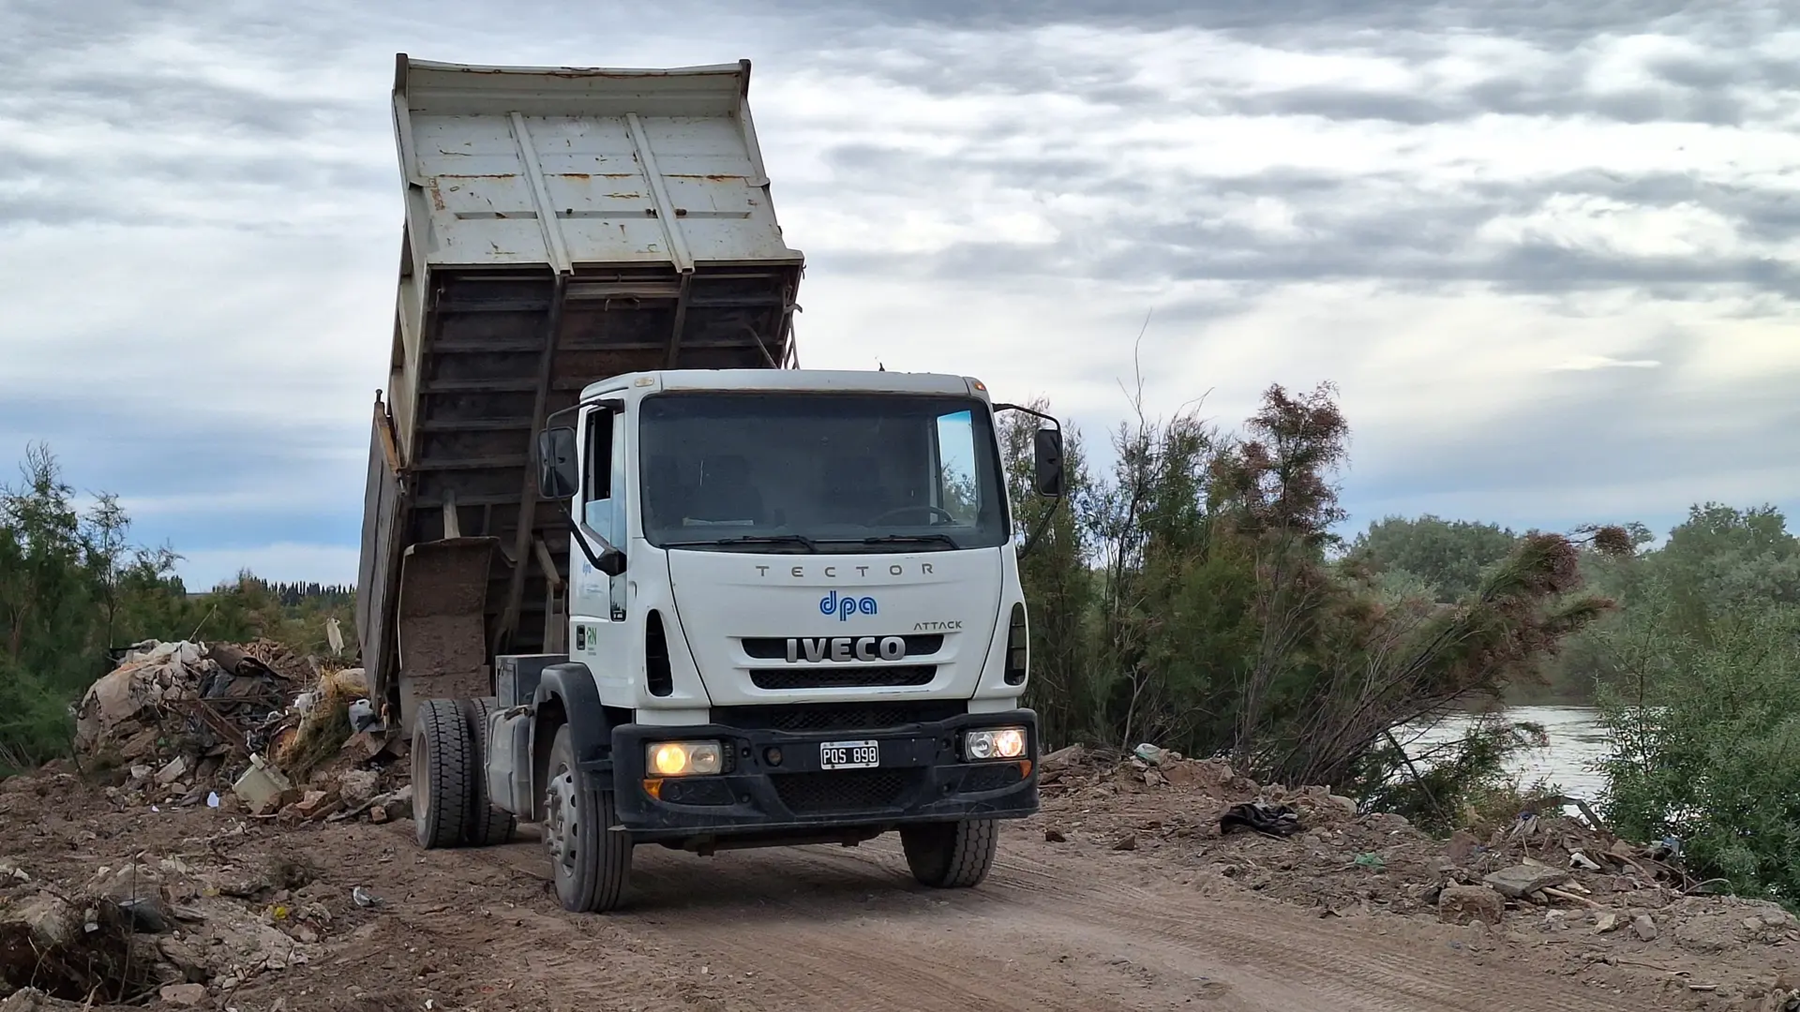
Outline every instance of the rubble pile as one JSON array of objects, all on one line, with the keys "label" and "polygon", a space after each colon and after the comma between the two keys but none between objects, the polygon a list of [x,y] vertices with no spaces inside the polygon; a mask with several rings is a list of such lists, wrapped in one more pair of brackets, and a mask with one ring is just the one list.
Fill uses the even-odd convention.
[{"label": "rubble pile", "polygon": [[151,641],[127,650],[117,667],[90,687],[77,708],[76,748],[86,762],[119,772],[107,796],[124,805],[225,808],[287,823],[359,817],[379,822],[410,816],[410,789],[403,785],[405,740],[386,734],[368,703],[368,686],[360,668],[327,669],[265,640],[243,645]]},{"label": "rubble pile", "polygon": [[250,981],[314,962],[328,933],[358,919],[364,905],[348,886],[327,884],[300,845],[285,843],[282,833],[257,832],[257,820],[201,810],[147,822],[141,812],[108,812],[95,786],[70,773],[41,773],[0,784],[0,878],[0,1000],[0,1009],[64,1008],[59,1002],[210,1007]]},{"label": "rubble pile", "polygon": [[1679,840],[1637,844],[1562,812],[1571,799],[1555,798],[1482,836],[1460,830],[1447,841],[1426,835],[1398,815],[1362,812],[1357,802],[1324,788],[1257,784],[1220,759],[1195,760],[1144,744],[1129,754],[1073,746],[1044,756],[1040,763],[1046,840],[1089,844],[1115,851],[1154,851],[1195,870],[1196,887],[1245,889],[1316,908],[1322,916],[1352,916],[1386,912],[1437,919],[1448,924],[1559,935],[1592,943],[1668,949],[1697,958],[1763,945],[1770,954],[1800,942],[1800,922],[1777,904],[1708,894],[1709,884],[1695,881],[1681,865]]}]

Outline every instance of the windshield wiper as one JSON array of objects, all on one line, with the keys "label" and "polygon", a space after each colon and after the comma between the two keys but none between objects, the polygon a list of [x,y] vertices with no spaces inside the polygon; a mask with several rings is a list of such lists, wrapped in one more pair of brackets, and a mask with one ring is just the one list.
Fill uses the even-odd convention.
[{"label": "windshield wiper", "polygon": [[959,544],[947,534],[937,533],[911,535],[891,535],[863,538],[860,543],[868,545],[887,544],[925,543],[942,543],[953,549],[961,548]]},{"label": "windshield wiper", "polygon": [[813,539],[797,534],[759,536],[751,535],[713,540],[701,540],[670,543],[664,547],[707,547],[732,545],[783,544],[798,545],[816,554],[819,550],[817,544]]}]

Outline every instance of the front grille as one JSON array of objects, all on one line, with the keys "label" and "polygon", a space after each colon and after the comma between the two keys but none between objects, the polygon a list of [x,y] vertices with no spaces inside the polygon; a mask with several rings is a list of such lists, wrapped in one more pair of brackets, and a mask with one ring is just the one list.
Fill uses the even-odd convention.
[{"label": "front grille", "polygon": [[762,729],[798,733],[850,730],[885,730],[913,724],[942,721],[966,712],[966,703],[961,701],[910,701],[771,705],[715,708],[712,712],[712,722],[742,729]]},{"label": "front grille", "polygon": [[920,770],[868,770],[830,771],[784,774],[772,778],[778,795],[789,810],[798,815],[857,812],[884,809],[898,804],[906,793],[919,783]]},{"label": "front grille", "polygon": [[768,690],[792,690],[843,687],[893,687],[926,685],[935,678],[937,669],[934,665],[903,665],[894,666],[798,666],[749,670],[751,681],[758,688]]},{"label": "front grille", "polygon": [[[746,637],[741,640],[742,647],[747,657],[758,660],[786,660],[786,637]],[[942,648],[945,637],[941,634],[902,635],[908,657],[935,656]],[[828,640],[832,637],[817,637]],[[802,650],[801,657],[805,658]]]}]

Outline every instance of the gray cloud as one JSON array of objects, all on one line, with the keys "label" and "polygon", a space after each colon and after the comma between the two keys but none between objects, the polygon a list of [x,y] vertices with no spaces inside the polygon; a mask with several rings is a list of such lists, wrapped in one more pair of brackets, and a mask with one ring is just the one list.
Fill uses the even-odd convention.
[{"label": "gray cloud", "polygon": [[[1793,14],[1782,4],[1472,2],[1080,0],[978,5],[940,0],[829,4],[783,0],[750,13],[706,0],[584,8],[527,0],[503,18],[488,4],[416,0],[377,7],[302,0],[275,9],[239,0],[16,0],[0,8],[0,262],[80,262],[81,270],[18,272],[1,292],[19,323],[0,323],[13,358],[0,368],[0,446],[49,436],[82,487],[107,486],[149,504],[142,533],[196,549],[292,541],[353,546],[359,520],[368,392],[384,380],[399,211],[387,98],[393,52],[467,62],[662,65],[753,58],[753,98],[788,238],[809,254],[801,351],[808,364],[843,363],[901,347],[930,367],[980,369],[990,383],[1051,394],[1101,442],[1144,310],[1157,308],[1144,350],[1155,388],[1172,404],[1219,386],[1221,405],[1240,405],[1273,380],[1306,386],[1323,369],[1405,402],[1405,420],[1359,422],[1351,506],[1448,501],[1517,524],[1627,505],[1676,512],[1709,488],[1746,489],[1771,440],[1796,424],[1790,364],[1728,390],[1691,357],[1726,322],[1793,325],[1800,281],[1784,252],[1800,222],[1793,169],[1754,166],[1756,144],[1780,145],[1800,104],[1800,71],[1759,46]],[[1449,292],[1479,292],[1538,328],[1579,327],[1582,314],[1659,304],[1699,318],[1685,330],[1646,331],[1624,359],[1657,360],[1659,368],[1545,372],[1484,433],[1440,441],[1434,376],[1389,391],[1342,357],[1316,362],[1338,340],[1330,317],[1309,335],[1274,311],[1334,285],[1358,291],[1399,330],[1417,302]],[[1697,147],[1682,159],[1569,152],[1550,165],[1479,147],[1494,122],[1517,131],[1519,146],[1562,144],[1580,128]],[[1617,35],[1668,35],[1668,50],[1632,55],[1616,81]],[[262,342],[280,364],[259,369],[241,352]],[[1685,416],[1736,429],[1729,447]],[[159,263],[194,285],[173,297]],[[1193,348],[1221,349],[1201,365],[1183,365]],[[1743,146],[1737,159],[1718,153],[1718,137]],[[1605,205],[1567,218],[1581,199]]]}]

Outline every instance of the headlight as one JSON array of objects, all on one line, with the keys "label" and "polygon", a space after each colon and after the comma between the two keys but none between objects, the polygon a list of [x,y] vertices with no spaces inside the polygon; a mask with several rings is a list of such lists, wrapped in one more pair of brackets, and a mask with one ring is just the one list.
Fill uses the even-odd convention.
[{"label": "headlight", "polygon": [[648,745],[646,767],[649,775],[668,777],[715,774],[721,772],[723,754],[720,741],[696,741],[692,742],[661,742]]},{"label": "headlight", "polygon": [[1021,757],[1026,751],[1026,734],[1023,728],[1010,727],[965,732],[963,739],[963,755],[968,760],[1013,759]]}]

